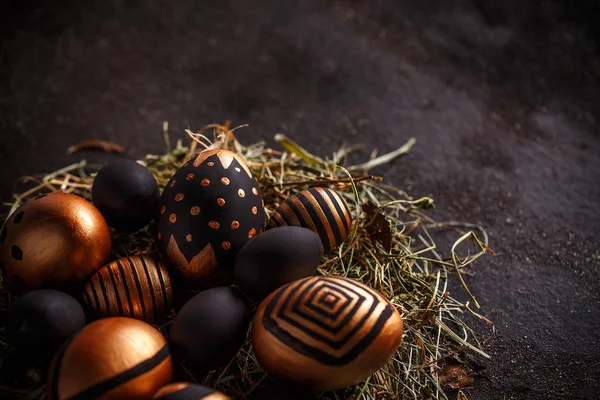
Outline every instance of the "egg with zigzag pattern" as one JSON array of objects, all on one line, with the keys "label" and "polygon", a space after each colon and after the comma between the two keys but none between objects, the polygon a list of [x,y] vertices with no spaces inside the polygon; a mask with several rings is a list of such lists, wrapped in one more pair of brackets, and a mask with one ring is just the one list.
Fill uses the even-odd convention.
[{"label": "egg with zigzag pattern", "polygon": [[162,193],[158,216],[156,220],[158,248],[168,266],[177,271],[186,283],[197,288],[207,288],[231,283],[236,255],[244,244],[262,231],[265,223],[264,204],[260,187],[252,172],[241,157],[236,153],[222,149],[204,150],[194,159],[186,163],[174,174]]}]

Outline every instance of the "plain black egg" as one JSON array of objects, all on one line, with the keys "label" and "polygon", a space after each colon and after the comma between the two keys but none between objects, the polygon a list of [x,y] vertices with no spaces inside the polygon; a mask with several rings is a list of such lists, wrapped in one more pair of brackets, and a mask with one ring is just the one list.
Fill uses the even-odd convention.
[{"label": "plain black egg", "polygon": [[199,293],[182,306],[172,323],[169,333],[170,345],[173,355],[177,362],[181,362],[199,372],[203,372],[211,370],[228,363],[241,347],[245,339],[251,318],[251,308],[247,301],[237,289],[230,287],[217,287]]},{"label": "plain black egg", "polygon": [[316,400],[320,398],[317,395],[297,386],[267,378],[263,382],[264,386],[252,392],[247,398],[249,400],[275,400],[273,399],[282,400]]},{"label": "plain black egg", "polygon": [[132,160],[117,160],[106,165],[98,172],[92,187],[92,197],[93,203],[100,211],[109,225],[119,231],[132,232],[142,228],[151,222],[157,211],[160,197],[159,188],[156,180],[150,171],[138,163]]},{"label": "plain black egg", "polygon": [[241,250],[237,256],[234,273],[234,280],[244,293],[256,301],[260,301],[276,289],[292,281],[314,275],[323,253],[323,246],[320,237],[309,229],[295,226],[284,226],[268,230],[248,242]]},{"label": "plain black egg", "polygon": [[13,346],[18,353],[27,357],[34,357],[38,360],[50,359],[59,347],[76,332],[86,324],[86,318],[83,308],[76,299],[65,293],[55,290],[43,289],[29,292],[15,301],[10,308],[7,316],[6,335],[9,344]]}]

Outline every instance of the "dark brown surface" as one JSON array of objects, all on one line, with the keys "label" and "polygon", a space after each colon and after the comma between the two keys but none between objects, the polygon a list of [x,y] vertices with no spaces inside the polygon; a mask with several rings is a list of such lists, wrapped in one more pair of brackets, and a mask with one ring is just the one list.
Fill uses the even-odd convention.
[{"label": "dark brown surface", "polygon": [[[0,146],[2,199],[6,201],[13,180],[22,175],[46,172],[79,160],[82,154],[66,155],[66,147],[86,139],[117,140],[132,157],[164,151],[160,124],[167,119],[176,138],[184,138],[183,128],[197,129],[207,123],[232,119],[235,124],[250,123],[250,127],[238,131],[241,141],[269,140],[280,130],[320,155],[326,155],[342,142],[363,143],[387,152],[414,136],[419,140],[413,152],[403,160],[376,171],[416,195],[433,194],[440,219],[478,221],[489,229],[491,243],[499,256],[479,262],[468,282],[482,304],[482,312],[496,323],[498,332],[487,348],[493,357],[471,387],[465,390],[471,399],[594,399],[600,386],[599,305],[600,163],[599,110],[598,2],[455,0],[305,1],[293,7],[279,1],[196,2],[188,1],[120,1],[56,2],[28,0],[35,5],[4,17],[0,30]],[[90,161],[114,159],[116,155],[83,154]]]}]

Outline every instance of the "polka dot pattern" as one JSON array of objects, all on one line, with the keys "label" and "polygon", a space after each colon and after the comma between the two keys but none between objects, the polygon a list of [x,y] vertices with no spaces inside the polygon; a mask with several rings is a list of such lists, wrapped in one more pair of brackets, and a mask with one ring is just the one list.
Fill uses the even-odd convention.
[{"label": "polka dot pattern", "polygon": [[[264,226],[264,210],[261,190],[256,180],[250,175],[247,166],[241,164],[238,158],[214,154],[203,159],[200,163],[193,162],[179,170],[172,179],[176,184],[169,183],[162,196],[161,205],[164,209],[157,219],[157,230],[162,234],[158,241],[159,251],[168,263],[181,271],[193,282],[194,277],[191,271],[199,271],[208,268],[213,256],[219,268],[232,268],[237,253],[246,242],[257,234]],[[183,194],[182,198],[177,200],[179,194]],[[173,222],[170,215],[176,215]]]},{"label": "polka dot pattern", "polygon": [[21,222],[24,216],[24,211],[20,211],[22,212],[17,213],[14,218],[13,222],[18,224],[19,223]]},{"label": "polka dot pattern", "polygon": [[17,245],[13,245],[11,248],[11,254],[14,259],[18,261],[24,260],[23,259],[23,253],[21,249]]}]

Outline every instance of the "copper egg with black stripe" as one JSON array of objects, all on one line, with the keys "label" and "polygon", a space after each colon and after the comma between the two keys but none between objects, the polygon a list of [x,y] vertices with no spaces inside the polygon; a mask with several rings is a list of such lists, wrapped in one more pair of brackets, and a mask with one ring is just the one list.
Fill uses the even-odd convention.
[{"label": "copper egg with black stripe", "polygon": [[94,274],[84,287],[82,302],[92,317],[113,317],[120,316],[136,318],[152,323],[159,322],[173,306],[173,290],[171,284],[171,280],[166,267],[162,262],[148,256],[131,256],[118,259],[104,266]]},{"label": "copper egg with black stripe", "polygon": [[184,382],[177,382],[168,385],[159,390],[154,396],[152,400],[230,400],[230,398],[221,392],[206,386]]},{"label": "copper egg with black stripe", "polygon": [[150,399],[158,390],[171,382],[173,378],[173,364],[166,340],[156,328],[140,320],[121,317],[99,319],[86,326],[61,347],[55,356],[50,369],[47,382],[47,400],[67,399],[74,400],[94,399],[113,400],[129,399],[134,400]]},{"label": "copper egg with black stripe", "polygon": [[285,200],[272,215],[267,225],[267,229],[285,225],[299,226],[310,229],[318,235],[323,243],[324,253],[328,253],[343,243],[349,234],[352,227],[352,219],[351,212],[344,198],[337,191],[324,187],[314,187],[302,191]]},{"label": "copper egg with black stripe", "polygon": [[251,334],[253,350],[260,365],[271,376],[311,390],[322,391],[339,389],[356,384],[367,378],[381,368],[397,350],[403,335],[403,321],[395,306],[368,286],[348,278],[317,276],[294,281],[274,291],[260,304],[254,317]]},{"label": "copper egg with black stripe", "polygon": [[183,165],[173,176],[163,191],[158,215],[156,220],[158,248],[168,266],[178,271],[188,285],[206,288],[231,283],[235,258],[238,252],[244,244],[262,231],[265,223],[264,204],[261,190],[255,177],[242,158],[236,153],[222,149],[204,150],[194,159]]}]

